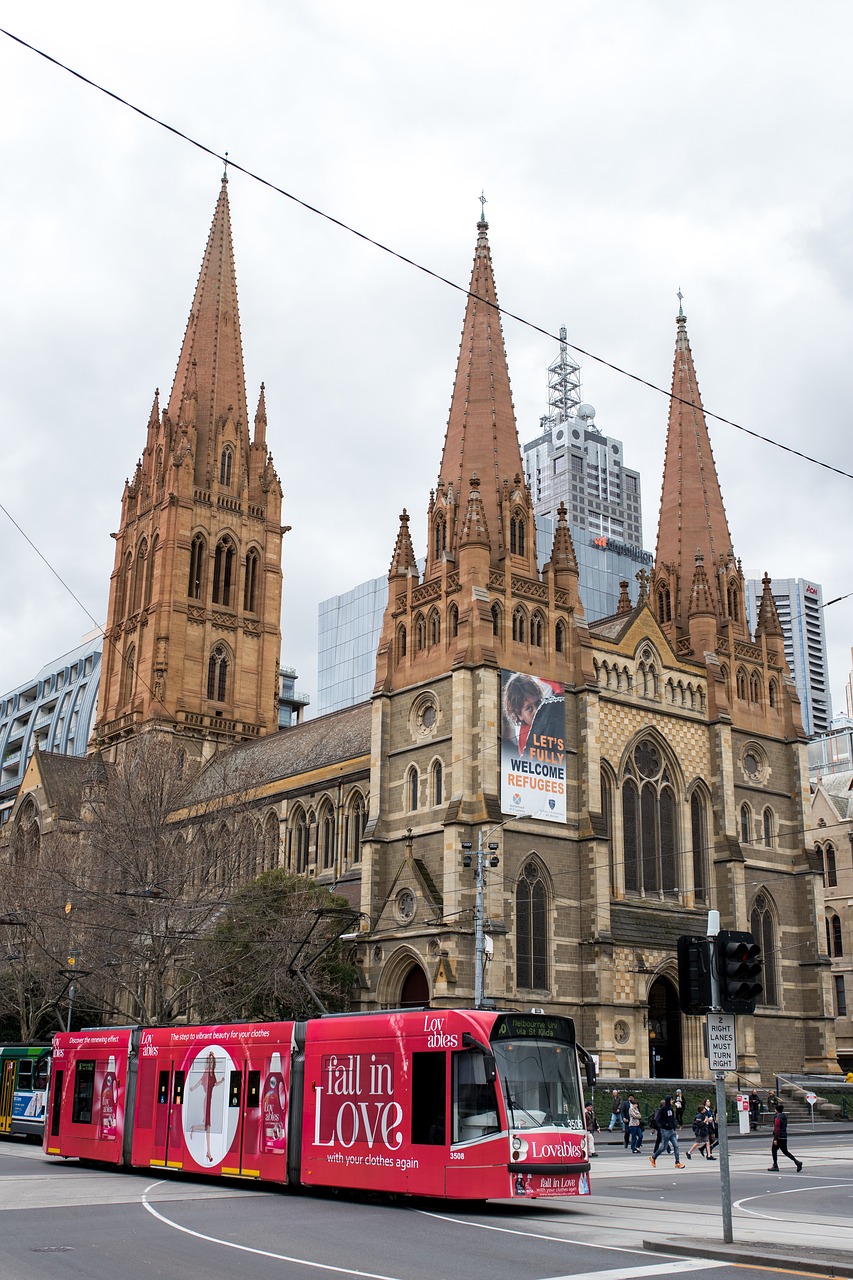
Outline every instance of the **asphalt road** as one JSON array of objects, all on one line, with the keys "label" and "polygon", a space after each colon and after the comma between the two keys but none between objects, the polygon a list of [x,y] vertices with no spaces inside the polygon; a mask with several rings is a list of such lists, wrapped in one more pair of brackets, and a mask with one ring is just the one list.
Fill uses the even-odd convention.
[{"label": "asphalt road", "polygon": [[[723,1280],[743,1279],[743,1268],[702,1257],[701,1242],[721,1240],[719,1167],[694,1160],[681,1172],[667,1156],[652,1170],[646,1155],[633,1157],[604,1141],[594,1165],[592,1197],[574,1200],[462,1205],[428,1201],[392,1203],[350,1197],[292,1193],[201,1178],[158,1178],[150,1172],[115,1173],[47,1159],[37,1146],[0,1142],[0,1280],[163,1280],[223,1280],[236,1276],[257,1280],[358,1276],[397,1280],[520,1280],[552,1280],[567,1276],[622,1280],[708,1271]],[[844,1135],[790,1143],[806,1163],[802,1174],[767,1174],[766,1143],[732,1144],[732,1178],[736,1237],[791,1242],[804,1253],[815,1239],[852,1250],[853,1167]],[[642,1247],[647,1237],[680,1236],[692,1252],[686,1257],[657,1254]],[[787,1274],[787,1267],[766,1267],[762,1276]]]}]

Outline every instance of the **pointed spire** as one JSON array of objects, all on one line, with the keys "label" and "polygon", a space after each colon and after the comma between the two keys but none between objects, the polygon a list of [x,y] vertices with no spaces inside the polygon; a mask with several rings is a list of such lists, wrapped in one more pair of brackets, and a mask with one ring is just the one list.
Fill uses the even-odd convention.
[{"label": "pointed spire", "polygon": [[159,393],[159,388],[156,388],[149,418],[149,428],[156,430],[160,422]]},{"label": "pointed spire", "polygon": [[478,545],[490,548],[490,542],[487,523],[480,488],[480,479],[475,473],[470,479],[470,492],[459,542],[459,547]]},{"label": "pointed spire", "polygon": [[[687,615],[692,594],[683,588],[693,577],[695,553],[698,547],[704,563],[715,568],[722,557],[729,555],[732,542],[712,452],[686,328],[686,319],[679,305],[672,385],[655,561],[657,565],[670,565],[683,585],[678,594],[678,615],[674,619],[678,634],[687,634]],[[724,614],[715,580],[711,579],[709,585],[718,619],[722,622]]]},{"label": "pointed spire", "polygon": [[577,561],[567,521],[567,510],[565,503],[561,501],[558,508],[558,519],[554,537],[550,562],[552,569],[556,572],[567,572],[577,576],[579,572]]},{"label": "pointed spire", "polygon": [[259,447],[265,445],[266,437],[267,417],[265,403],[265,385],[262,381],[260,388],[259,399],[254,421],[254,444]]},{"label": "pointed spire", "polygon": [[689,616],[716,614],[710,583],[704,565],[704,558],[701,551],[697,550],[695,556],[695,563],[691,589],[688,610]]},{"label": "pointed spire", "polygon": [[409,529],[409,515],[405,508],[400,515],[400,526],[389,571],[389,577],[405,576],[412,570],[416,570],[416,561]]},{"label": "pointed spire", "polygon": [[[439,475],[459,495],[475,473],[480,479],[479,494],[486,526],[491,533],[491,557],[495,563],[502,548],[501,492],[503,483],[523,471],[488,239],[488,224],[481,214],[457,368]],[[464,515],[461,502],[456,512],[457,528],[448,532],[448,548],[452,552],[459,542]]]},{"label": "pointed spire", "polygon": [[216,421],[232,404],[235,420],[244,424],[248,422],[236,281],[226,177],[224,175],[197,284],[168,407],[170,419],[178,421],[191,394],[191,379],[195,376],[197,401],[195,425],[198,433],[196,460],[197,478],[204,479],[202,472],[208,467],[208,448]]},{"label": "pointed spire", "polygon": [[779,617],[777,606],[771,590],[771,579],[765,571],[762,581],[762,593],[755,633],[756,642],[762,635],[768,638],[783,638],[784,634]]},{"label": "pointed spire", "polygon": [[620,580],[620,593],[617,605],[617,614],[621,614],[630,613],[633,608],[630,598],[629,591],[629,584],[628,580]]}]

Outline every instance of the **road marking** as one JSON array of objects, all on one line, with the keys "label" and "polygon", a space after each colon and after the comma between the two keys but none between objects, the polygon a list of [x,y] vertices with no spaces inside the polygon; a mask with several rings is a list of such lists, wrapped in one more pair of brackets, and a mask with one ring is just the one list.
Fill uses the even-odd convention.
[{"label": "road marking", "polygon": [[[505,1234],[517,1235],[532,1239],[538,1239],[564,1245],[575,1245],[579,1247],[620,1253],[628,1253],[648,1257],[653,1251],[643,1248],[599,1243],[476,1222],[426,1210],[418,1210],[422,1215],[457,1224]],[[661,1274],[676,1271],[705,1269],[727,1265],[721,1262],[701,1259],[695,1261],[685,1258],[676,1263],[664,1263],[658,1266],[629,1268],[588,1274],[616,1280],[622,1276],[641,1276],[645,1274]],[[574,1280],[586,1280],[580,1273]],[[567,1277],[554,1277],[553,1280],[567,1280]]]},{"label": "road marking", "polygon": [[[756,1211],[744,1207],[749,1200],[762,1200],[769,1196],[777,1196],[795,1194],[802,1194],[804,1187],[800,1185],[795,1187],[777,1191],[773,1190],[765,1192],[760,1195],[748,1196],[733,1202],[733,1207],[737,1208],[746,1214],[765,1220],[791,1222],[790,1215],[780,1216]],[[851,1186],[851,1180],[819,1186],[808,1185],[808,1191],[818,1191],[830,1189],[842,1189]]]},{"label": "road marking", "polygon": [[681,1274],[687,1271],[695,1271],[719,1268],[730,1265],[728,1262],[720,1261],[682,1259],[674,1262],[643,1266],[621,1268],[583,1273],[572,1273],[563,1277],[554,1277],[550,1280],[639,1280],[639,1278],[661,1275]]},{"label": "road marking", "polygon": [[257,1248],[210,1236],[182,1225],[169,1219],[155,1209],[147,1200],[148,1193],[156,1187],[169,1184],[159,1180],[145,1188],[141,1201],[143,1207],[158,1220],[178,1231],[202,1241],[233,1249],[250,1254],[288,1262],[314,1269],[327,1271],[342,1275],[361,1277],[365,1280],[399,1280],[399,1277],[391,1277],[380,1274],[311,1261],[306,1259]]}]

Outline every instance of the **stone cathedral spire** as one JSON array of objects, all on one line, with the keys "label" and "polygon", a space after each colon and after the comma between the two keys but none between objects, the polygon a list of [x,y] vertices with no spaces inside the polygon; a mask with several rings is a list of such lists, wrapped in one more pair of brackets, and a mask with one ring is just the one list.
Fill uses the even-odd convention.
[{"label": "stone cathedral spire", "polygon": [[149,723],[163,724],[194,739],[217,743],[256,737],[276,729],[281,595],[281,489],[266,442],[267,414],[263,385],[250,439],[227,181],[223,177],[167,408],[161,415],[157,395],[149,417],[145,447],[124,493],[110,591],[96,740],[107,747]]}]

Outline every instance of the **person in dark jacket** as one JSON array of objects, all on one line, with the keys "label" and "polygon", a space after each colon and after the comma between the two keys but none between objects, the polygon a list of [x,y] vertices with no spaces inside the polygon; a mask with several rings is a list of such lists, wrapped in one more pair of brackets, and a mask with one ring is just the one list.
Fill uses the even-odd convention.
[{"label": "person in dark jacket", "polygon": [[661,1105],[656,1112],[654,1127],[657,1131],[656,1144],[653,1153],[650,1157],[650,1162],[655,1168],[658,1155],[662,1152],[671,1144],[675,1159],[675,1167],[680,1169],[686,1167],[680,1160],[676,1118],[671,1095],[666,1095]]},{"label": "person in dark jacket", "polygon": [[621,1104],[621,1122],[623,1127],[624,1139],[624,1149],[628,1150],[629,1142],[631,1141],[630,1126],[630,1105],[634,1095],[629,1095],[629,1097],[623,1100]]},{"label": "person in dark jacket", "polygon": [[756,1131],[758,1127],[760,1111],[760,1099],[757,1090],[753,1089],[749,1096],[749,1105],[750,1125],[751,1131]]},{"label": "person in dark jacket", "polygon": [[802,1170],[803,1164],[788,1150],[787,1141],[787,1116],[784,1111],[784,1105],[777,1101],[772,1144],[771,1148],[772,1164],[767,1171],[778,1171],[778,1151],[780,1151],[795,1164],[798,1173]]}]

